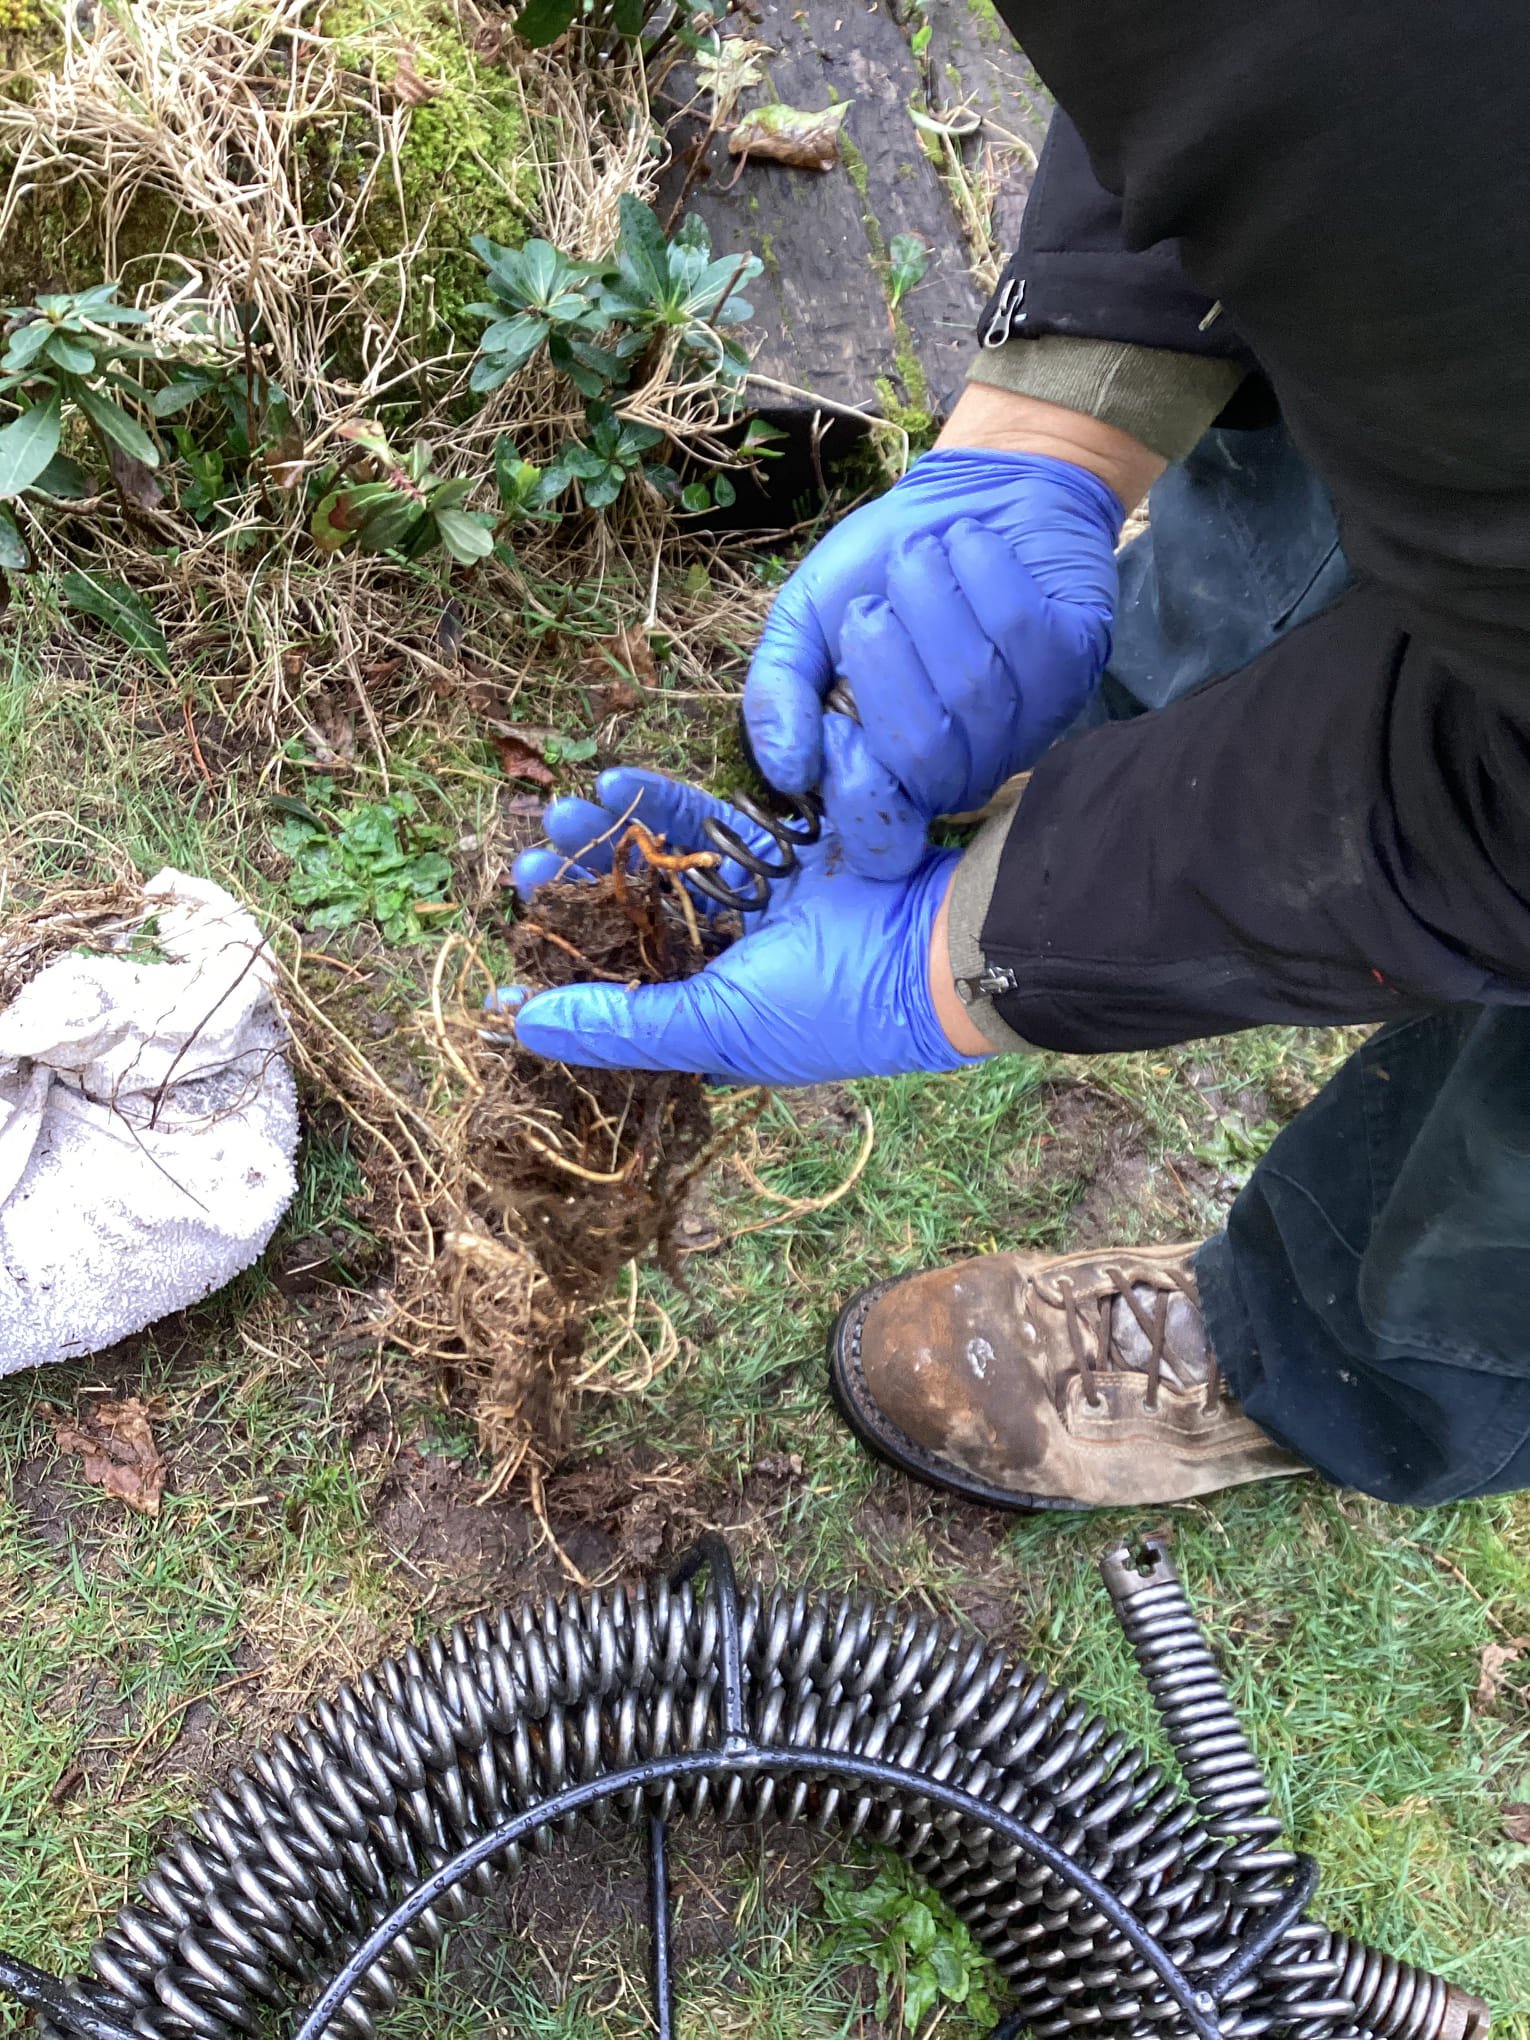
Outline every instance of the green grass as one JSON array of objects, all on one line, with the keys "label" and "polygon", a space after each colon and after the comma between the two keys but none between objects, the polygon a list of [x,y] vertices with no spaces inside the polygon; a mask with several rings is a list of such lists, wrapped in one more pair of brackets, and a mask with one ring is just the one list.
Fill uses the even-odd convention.
[{"label": "green grass", "polygon": [[[383,1379],[311,1339],[305,1314],[257,1272],[124,1362],[55,1370],[0,1385],[0,1945],[57,1969],[75,1965],[165,1836],[224,1771],[318,1692],[456,1614],[473,1583],[448,1559],[398,1555],[383,1507],[387,1466],[401,1444],[473,1490],[472,1439],[427,1383]],[[1101,1549],[1144,1519],[977,1519],[874,1470],[837,1425],[824,1391],[823,1333],[839,1299],[866,1279],[995,1245],[1200,1236],[1216,1224],[1226,1190],[1344,1049],[1339,1037],[1275,1031],[1144,1057],[1011,1059],[951,1078],[914,1078],[775,1100],[761,1123],[756,1170],[783,1199],[824,1200],[846,1179],[870,1111],[876,1138],[862,1174],[837,1202],[788,1217],[725,1171],[708,1192],[725,1245],[690,1258],[685,1294],[645,1274],[637,1330],[652,1339],[667,1312],[679,1354],[647,1391],[591,1401],[587,1443],[610,1456],[640,1450],[685,1474],[750,1567],[960,1613],[1081,1692],[1134,1737],[1157,1732],[1094,1568]],[[1323,1865],[1323,1916],[1486,1993],[1517,2040],[1530,2040],[1530,1850],[1505,1838],[1505,1807],[1530,1800],[1530,1714],[1521,1665],[1486,1711],[1471,1705],[1485,1646],[1530,1631],[1530,1506],[1524,1498],[1411,1514],[1302,1483],[1160,1512],[1296,1837]],[[15,652],[0,656],[0,832],[14,884],[173,860],[223,879],[270,912],[283,905],[265,784],[233,769],[210,790],[188,771],[175,710],[119,673],[42,677]],[[808,2040],[871,2032],[804,1874],[780,1884],[746,1850],[718,1865],[711,1899],[680,1865],[681,1924],[711,1903],[728,1923],[685,1968],[683,2032]],[[389,2027],[402,2040],[480,2035],[623,2036],[644,2032],[641,1940],[613,1931],[550,1951],[523,1931],[462,1972],[452,1955]],[[151,1399],[173,1478],[158,1522],[125,1517],[57,1459],[44,1403],[70,1410],[104,1377]],[[323,1117],[311,1131],[285,1237],[340,1274],[374,1251],[354,1206],[360,1178],[345,1135]],[[501,788],[475,741],[417,726],[389,768],[460,835],[474,832]],[[711,774],[733,754],[730,720],[658,703],[633,741]],[[381,774],[362,758],[355,797],[373,797]],[[937,2027],[946,2040],[976,2040],[955,2014]],[[801,1476],[755,1471],[795,1453]],[[416,995],[402,967],[393,994]]]}]

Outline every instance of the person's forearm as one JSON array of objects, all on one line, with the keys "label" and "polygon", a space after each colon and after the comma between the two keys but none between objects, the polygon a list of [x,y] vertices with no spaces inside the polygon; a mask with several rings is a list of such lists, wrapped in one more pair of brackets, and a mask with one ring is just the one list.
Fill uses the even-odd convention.
[{"label": "person's forearm", "polygon": [[1100,477],[1129,511],[1137,506],[1168,462],[1126,432],[1083,412],[974,381],[966,386],[937,441],[938,448],[975,447],[1013,453],[1031,453],[1068,461]]},{"label": "person's forearm", "polygon": [[1376,591],[1353,592],[1247,668],[1157,713],[1107,727],[1056,748],[1036,767],[1014,816],[991,823],[958,867],[945,918],[952,978],[984,970],[997,998],[977,998],[962,1015],[997,1048],[1027,1043],[1076,1053],[1150,1047],[1265,1023],[1336,1024],[1398,1018],[1454,1003],[1530,1000],[1530,735],[1522,702],[1483,672],[1451,671],[1400,628],[1395,609]]},{"label": "person's forearm", "polygon": [[948,888],[935,921],[930,952],[929,979],[936,1017],[952,1047],[962,1055],[977,1056],[994,1053],[996,1045],[973,1023],[957,990],[951,955],[950,920],[952,888]]}]

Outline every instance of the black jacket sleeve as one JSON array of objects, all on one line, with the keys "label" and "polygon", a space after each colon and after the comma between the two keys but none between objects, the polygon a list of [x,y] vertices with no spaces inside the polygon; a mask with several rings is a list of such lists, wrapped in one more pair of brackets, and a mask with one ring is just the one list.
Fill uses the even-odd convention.
[{"label": "black jacket sleeve", "polygon": [[1037,1046],[1084,1052],[1144,1047],[1266,1023],[1351,1023],[1398,1018],[1454,1002],[1530,1002],[1530,728],[1404,632],[1383,593],[1354,591],[1244,669],[1159,712],[1061,744],[1038,765],[1011,822],[981,930],[981,952],[1004,985],[994,1003],[1007,1026]]},{"label": "black jacket sleeve", "polygon": [[1119,341],[1178,352],[1251,362],[1244,346],[1217,305],[1184,274],[1177,243],[1167,239],[1135,252],[1125,245],[1121,200],[1106,190],[1095,175],[1077,128],[1060,109],[1052,118],[1022,223],[1020,245],[985,308],[978,332],[983,346],[993,348],[1015,338],[1054,334]]},{"label": "black jacket sleeve", "polygon": [[1273,386],[1296,442],[1330,487],[1358,590],[1246,669],[1165,711],[1061,746],[1038,767],[1010,831],[981,923],[983,953],[1008,987],[995,1002],[1007,1025],[1039,1044],[1083,1050],[1158,1043],[1265,1021],[1365,1021],[1462,1000],[1530,1002],[1530,309],[1530,123],[1524,119],[1530,8],[1450,9],[1408,0],[1000,0],[1033,62],[1077,126],[1099,184],[1119,199],[1120,248],[1089,316],[1118,328],[1133,312],[1140,265],[1173,241],[1195,286],[1224,310]]},{"label": "black jacket sleeve", "polygon": [[1392,592],[1407,627],[1479,671],[1495,665],[1514,694],[1526,686],[1530,611],[1530,139],[1530,7],[1495,3],[1463,10],[1421,0],[999,0],[1000,10],[1079,135],[1090,175],[1116,202],[1119,224],[1108,229],[1100,201],[1066,197],[1082,173],[1071,140],[1059,134],[1057,212],[1043,199],[1035,229],[1043,262],[1065,261],[1071,236],[1081,236],[1079,282],[1095,290],[1094,321],[1130,320],[1136,283],[1171,243],[1195,289],[1224,310],[1203,336],[1209,345],[1225,318],[1271,382],[1293,436],[1333,493],[1350,563]]}]

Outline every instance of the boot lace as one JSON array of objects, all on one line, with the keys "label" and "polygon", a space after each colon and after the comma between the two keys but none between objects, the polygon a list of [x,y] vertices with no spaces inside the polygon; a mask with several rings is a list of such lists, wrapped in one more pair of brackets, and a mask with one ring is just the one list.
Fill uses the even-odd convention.
[{"label": "boot lace", "polygon": [[[1192,1278],[1183,1271],[1146,1264],[1134,1270],[1102,1264],[1100,1273],[1109,1287],[1101,1294],[1080,1295],[1072,1279],[1064,1274],[1049,1282],[1039,1277],[1033,1281],[1032,1296],[1052,1308],[1064,1310],[1068,1338],[1089,1408],[1098,1408],[1104,1399],[1098,1383],[1104,1374],[1138,1371],[1134,1359],[1129,1360],[1116,1339],[1114,1306],[1117,1300],[1124,1302],[1148,1343],[1144,1408],[1157,1409],[1168,1336],[1170,1306],[1175,1295],[1183,1295],[1199,1310],[1199,1300]],[[1222,1374],[1214,1353],[1209,1352],[1204,1408],[1209,1413],[1216,1411],[1223,1392]],[[1151,1305],[1140,1300],[1138,1291],[1151,1291]]]}]

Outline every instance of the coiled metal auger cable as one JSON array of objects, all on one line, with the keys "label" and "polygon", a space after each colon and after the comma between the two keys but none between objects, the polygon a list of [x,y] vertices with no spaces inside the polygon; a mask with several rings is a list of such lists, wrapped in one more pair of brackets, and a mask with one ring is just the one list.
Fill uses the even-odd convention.
[{"label": "coiled metal auger cable", "polygon": [[93,1976],[62,1983],[0,1955],[0,1985],[35,2009],[48,2040],[214,2040],[273,2033],[369,2040],[458,1919],[578,1824],[637,1826],[649,1839],[655,2030],[665,2040],[675,2031],[666,1848],[675,1821],[808,1825],[893,1846],[949,1901],[1009,1980],[1014,2006],[996,2034],[1162,2040],[1187,2030],[1202,2040],[1480,2040],[1489,2014],[1468,1994],[1306,1919],[1316,1871],[1284,1848],[1257,1768],[1185,1596],[1161,1548],[1108,1558],[1105,1578],[1193,1794],[1032,1669],[938,1621],[883,1612],[866,1600],[738,1591],[725,1545],[709,1537],[669,1581],[530,1604],[459,1627],[343,1688],[225,1785],[154,1867],[92,1954]]}]

